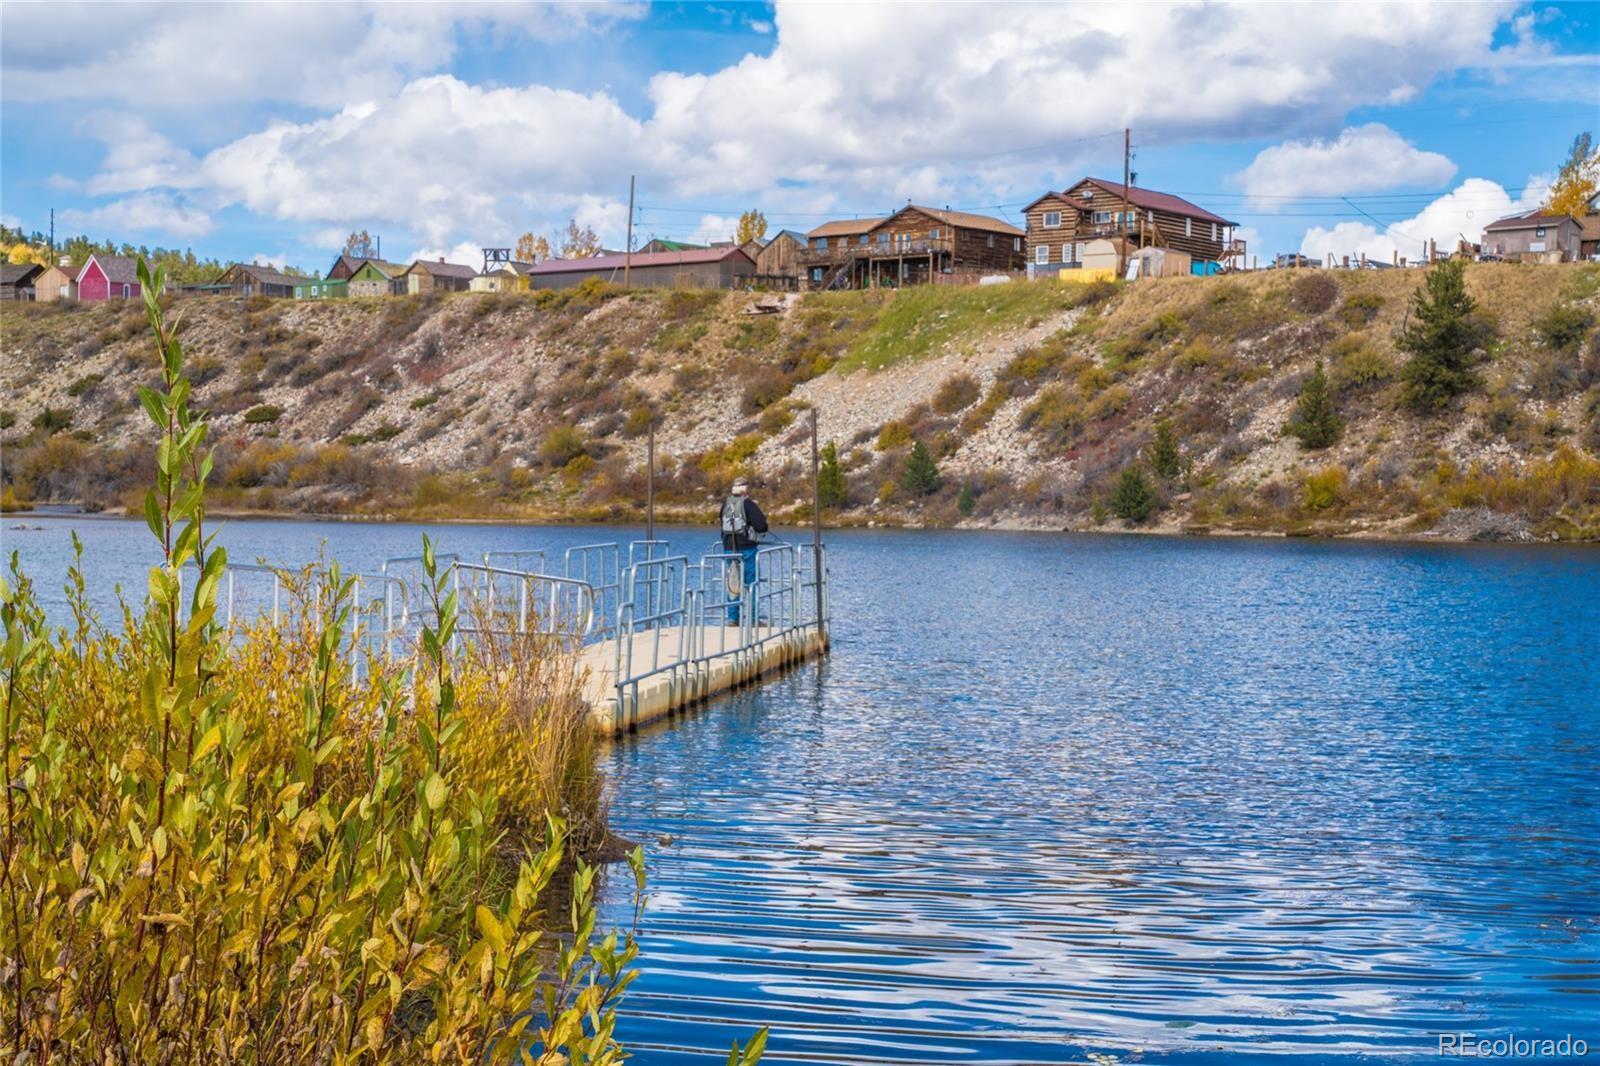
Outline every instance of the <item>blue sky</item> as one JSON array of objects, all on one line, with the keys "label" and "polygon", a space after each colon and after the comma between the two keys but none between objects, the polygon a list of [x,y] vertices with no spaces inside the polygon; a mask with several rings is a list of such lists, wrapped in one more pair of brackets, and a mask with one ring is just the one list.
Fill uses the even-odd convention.
[{"label": "blue sky", "polygon": [[1180,194],[1239,223],[1254,253],[1415,255],[1428,237],[1445,243],[1537,202],[1577,131],[1600,128],[1600,6],[1585,4],[1330,5],[692,4],[462,3],[442,4],[236,5],[9,3],[0,8],[0,216],[42,230],[55,207],[58,231],[322,269],[353,228],[381,234],[388,258],[441,254],[475,263],[480,245],[512,244],[521,232],[556,233],[570,217],[595,227],[609,246],[624,242],[628,174],[639,176],[635,239],[728,237],[739,210],[760,206],[773,228],[806,229],[831,216],[884,212],[911,200],[1018,219],[1023,203],[1085,175],[1121,176],[1121,128],[1132,127],[1139,184]]}]

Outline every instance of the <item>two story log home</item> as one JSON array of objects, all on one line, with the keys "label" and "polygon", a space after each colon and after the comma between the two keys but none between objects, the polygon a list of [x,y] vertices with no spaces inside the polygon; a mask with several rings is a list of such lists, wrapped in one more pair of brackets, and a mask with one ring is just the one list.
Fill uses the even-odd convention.
[{"label": "two story log home", "polygon": [[1027,232],[1027,269],[1033,277],[1081,267],[1087,243],[1101,238],[1122,243],[1125,249],[1155,246],[1182,252],[1191,257],[1194,273],[1211,273],[1225,265],[1243,266],[1244,245],[1233,237],[1235,223],[1174,195],[1129,185],[1125,200],[1123,183],[1087,177],[1065,191],[1046,193],[1024,209]]},{"label": "two story log home", "polygon": [[813,289],[896,287],[988,273],[1020,272],[1024,267],[1024,231],[1005,222],[986,216],[914,205],[910,205],[885,218],[830,221],[808,232],[797,257],[803,287]]}]

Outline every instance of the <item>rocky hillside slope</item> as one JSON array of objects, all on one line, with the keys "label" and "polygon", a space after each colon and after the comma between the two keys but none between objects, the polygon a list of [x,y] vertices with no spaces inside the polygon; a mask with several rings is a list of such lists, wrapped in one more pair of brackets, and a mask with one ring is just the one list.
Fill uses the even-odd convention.
[{"label": "rocky hillside slope", "polygon": [[[516,296],[470,295],[315,303],[205,298],[180,301],[190,371],[219,445],[215,503],[248,511],[620,519],[637,513],[644,496],[645,429],[655,421],[659,501],[696,519],[736,472],[753,473],[763,499],[798,516],[809,500],[807,411],[815,409],[844,475],[829,508],[836,521],[1046,528],[1107,528],[1396,535],[1600,537],[1600,269],[1481,264],[1466,271],[1482,337],[1473,386],[1439,412],[1419,415],[1404,404],[1397,340],[1422,271],[1294,272],[1088,285],[1051,283],[796,296],[586,289]],[[9,304],[0,313],[0,455],[11,500],[77,500],[92,508],[124,506],[148,477],[148,442],[134,387],[153,376],[154,358],[138,307]],[[1322,363],[1339,432],[1332,445],[1311,451],[1285,432],[1309,372]],[[914,448],[935,460],[937,476],[911,458]],[[1148,507],[1124,484],[1136,470]]]}]

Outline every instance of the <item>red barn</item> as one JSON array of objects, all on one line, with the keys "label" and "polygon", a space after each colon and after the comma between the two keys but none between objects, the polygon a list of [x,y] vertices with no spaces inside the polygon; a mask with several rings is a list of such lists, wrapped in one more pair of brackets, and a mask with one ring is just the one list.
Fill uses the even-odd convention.
[{"label": "red barn", "polygon": [[95,254],[91,256],[78,275],[78,300],[83,301],[102,301],[110,299],[125,299],[137,296],[140,290],[136,270],[136,260],[128,257]]}]

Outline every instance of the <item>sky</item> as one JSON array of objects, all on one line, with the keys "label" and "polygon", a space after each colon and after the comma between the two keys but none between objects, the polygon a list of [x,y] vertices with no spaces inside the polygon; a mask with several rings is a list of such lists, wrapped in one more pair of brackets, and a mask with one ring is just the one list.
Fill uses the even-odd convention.
[{"label": "sky", "polygon": [[727,239],[741,210],[760,208],[770,228],[804,231],[831,217],[885,214],[908,202],[976,211],[1019,223],[1026,203],[1088,175],[1121,180],[1124,129],[1130,129],[1137,185],[1178,194],[1233,221],[1261,261],[1282,253],[1416,257],[1430,237],[1448,247],[1497,218],[1537,206],[1578,131],[1600,131],[1600,4],[1229,4],[595,3],[83,4],[10,0],[0,6],[0,216],[10,225],[65,234],[192,249],[204,256],[325,269],[354,229],[380,236],[385,259],[437,256],[480,266],[483,246],[512,246],[523,231],[555,235],[573,218],[619,248],[627,237],[629,176],[637,178],[633,241]]}]

